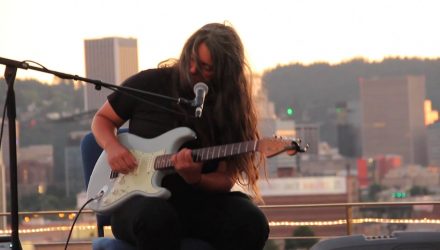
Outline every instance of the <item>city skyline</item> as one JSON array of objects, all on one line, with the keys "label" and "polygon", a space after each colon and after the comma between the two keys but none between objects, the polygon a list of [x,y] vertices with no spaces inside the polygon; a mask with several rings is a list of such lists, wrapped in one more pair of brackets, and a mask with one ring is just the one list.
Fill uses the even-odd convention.
[{"label": "city skyline", "polygon": [[[185,40],[197,29],[206,23],[228,21],[235,27],[241,36],[247,52],[250,64],[255,72],[260,73],[268,69],[281,65],[298,62],[308,64],[316,62],[338,63],[358,56],[371,60],[379,60],[391,56],[440,58],[440,35],[435,32],[436,24],[440,22],[440,18],[435,12],[440,4],[433,0],[421,1],[410,0],[402,1],[353,1],[341,0],[328,2],[323,0],[303,1],[258,1],[251,3],[226,1],[209,3],[195,0],[168,2],[145,2],[137,0],[129,0],[122,4],[118,1],[89,1],[61,2],[52,0],[32,1],[22,1],[2,0],[0,11],[0,56],[18,61],[33,60],[52,70],[85,76],[83,40],[112,37],[137,38],[139,48],[139,69],[154,68],[160,61],[178,56]],[[19,70],[17,78],[35,78],[50,83],[53,76],[39,72]],[[5,68],[0,66],[1,72]]]}]

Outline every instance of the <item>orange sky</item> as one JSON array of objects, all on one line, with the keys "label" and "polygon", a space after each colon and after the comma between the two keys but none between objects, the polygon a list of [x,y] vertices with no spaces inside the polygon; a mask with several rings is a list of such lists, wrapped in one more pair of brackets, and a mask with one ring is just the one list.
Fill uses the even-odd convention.
[{"label": "orange sky", "polygon": [[[332,1],[324,0],[264,0],[246,1],[226,0],[209,2],[198,0],[145,1],[141,0],[92,0],[59,1],[55,0],[0,0],[0,57],[21,61],[27,59],[38,62],[53,70],[84,76],[84,58],[83,43],[84,39],[112,36],[133,37],[138,39],[140,69],[155,67],[159,61],[173,57],[177,57],[184,42],[191,33],[206,23],[229,21],[239,32],[245,45],[251,65],[256,72],[261,72],[276,65],[297,62],[309,63],[320,61],[335,63],[355,57],[362,57],[379,60],[387,56],[399,56],[440,57],[440,34],[437,30],[440,19],[438,13],[440,2],[436,0],[336,0]],[[16,76],[20,78],[32,77],[51,82],[52,76],[43,73],[20,70]]]}]

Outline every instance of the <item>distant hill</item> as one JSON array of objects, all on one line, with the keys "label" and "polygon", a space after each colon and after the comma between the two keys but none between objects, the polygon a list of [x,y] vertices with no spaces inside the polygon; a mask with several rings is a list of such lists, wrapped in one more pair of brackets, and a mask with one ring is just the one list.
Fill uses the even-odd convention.
[{"label": "distant hill", "polygon": [[[64,150],[68,140],[68,136],[71,131],[86,130],[90,129],[89,120],[82,121],[75,121],[50,119],[50,114],[64,114],[67,116],[83,110],[83,89],[81,85],[76,85],[71,81],[67,81],[61,80],[57,85],[48,85],[33,79],[24,80],[16,79],[14,86],[16,99],[17,119],[20,123],[19,127],[19,143],[21,147],[40,144],[49,144],[54,146],[54,155],[55,179],[60,183],[64,183],[64,172],[65,154]],[[2,111],[5,103],[7,86],[4,78],[0,78],[0,100],[1,109]]]},{"label": "distant hill", "polygon": [[334,114],[335,104],[339,102],[350,101],[359,101],[359,96],[358,79],[376,76],[417,75],[425,75],[426,79],[427,98],[432,100],[434,109],[440,109],[440,58],[436,59],[401,58],[387,58],[380,62],[369,62],[363,59],[355,59],[335,65],[331,65],[326,63],[317,63],[310,65],[295,64],[280,66],[268,71],[263,74],[263,81],[268,92],[268,96],[271,101],[275,103],[276,113],[283,113],[286,107],[291,106],[295,108],[295,114],[294,119],[300,121],[307,116],[310,122],[316,122],[321,124],[321,139],[335,145],[336,141],[336,130],[334,122],[335,115]]}]

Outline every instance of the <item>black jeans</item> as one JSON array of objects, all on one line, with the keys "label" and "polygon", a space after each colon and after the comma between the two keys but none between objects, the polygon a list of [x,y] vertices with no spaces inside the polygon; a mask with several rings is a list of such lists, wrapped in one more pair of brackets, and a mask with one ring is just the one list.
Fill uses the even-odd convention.
[{"label": "black jeans", "polygon": [[245,194],[237,192],[219,194],[199,195],[188,197],[173,197],[168,200],[157,198],[133,197],[112,215],[112,230],[116,238],[127,241],[143,250],[179,250],[181,238],[195,238],[204,240],[209,243],[217,250],[262,250],[269,234],[269,227],[266,217],[262,212]]}]

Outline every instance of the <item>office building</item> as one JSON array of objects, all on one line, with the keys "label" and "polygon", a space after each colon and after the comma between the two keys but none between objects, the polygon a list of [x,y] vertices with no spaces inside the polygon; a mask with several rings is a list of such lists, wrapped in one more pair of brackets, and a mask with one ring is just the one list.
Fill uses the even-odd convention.
[{"label": "office building", "polygon": [[402,156],[403,163],[427,165],[427,147],[426,128],[424,122],[425,76],[399,76],[393,77],[389,76],[379,78],[359,79],[362,123],[362,157],[369,157],[390,154]]},{"label": "office building", "polygon": [[[84,41],[85,54],[86,76],[88,78],[101,81],[107,83],[119,85],[119,84],[130,76],[138,72],[138,63],[137,40],[133,38],[128,38],[108,37],[110,38],[94,39],[88,39]],[[100,91],[96,90],[94,85],[87,83],[85,90],[85,98],[84,102],[86,111],[92,111],[97,109],[105,102],[107,95],[111,93],[110,90],[103,88]]]},{"label": "office building", "polygon": [[[304,204],[338,203],[356,202],[358,197],[356,181],[352,177],[338,176],[322,176],[320,177],[302,177],[280,178],[272,178],[268,181],[260,180],[258,184],[262,195],[266,205],[278,205],[293,204],[297,205]],[[323,221],[336,221],[345,218],[345,208],[341,207],[325,207],[309,208],[306,207],[302,208],[293,208],[271,209],[263,210],[269,221],[275,224],[271,228],[271,236],[280,237],[291,237],[294,227],[286,225],[280,226],[275,225],[282,222],[286,224],[304,221],[316,221],[316,226],[310,226],[316,235],[328,236],[341,235],[346,234],[345,224],[335,225],[323,227],[317,226]]]},{"label": "office building", "polygon": [[302,140],[302,144],[300,145],[305,146],[307,143],[309,146],[307,153],[307,154],[311,156],[315,156],[319,154],[320,132],[319,124],[313,123],[304,123],[300,124],[296,124],[295,127],[296,137]]},{"label": "office building", "polygon": [[19,168],[17,172],[19,187],[19,197],[21,197],[32,194],[42,194],[46,193],[48,186],[54,182],[54,149],[53,145],[45,144],[43,145],[33,145],[25,147],[21,147],[19,151],[19,157],[18,162]]},{"label": "office building", "polygon": [[360,154],[360,134],[359,123],[360,119],[359,114],[359,102],[339,102],[335,104],[336,122],[336,131],[337,145],[339,152],[342,156],[355,158]]},{"label": "office building", "polygon": [[440,124],[438,121],[437,123],[429,125],[427,129],[428,138],[427,141],[428,147],[428,151],[429,165],[434,166],[440,167]]},{"label": "office building", "polygon": [[277,119],[275,112],[275,107],[274,103],[269,100],[267,95],[267,91],[263,84],[262,80],[260,75],[254,74],[252,80],[252,87],[253,93],[252,93],[258,117],[258,129],[260,133],[263,137],[273,136],[276,132],[276,124],[275,120]]},{"label": "office building", "polygon": [[[86,132],[82,131],[70,132],[67,140],[67,144],[64,150],[65,156],[64,161],[65,159],[64,168],[65,180],[64,184],[66,197],[77,196],[77,194],[84,190],[85,190],[84,173],[83,169],[82,158],[80,148],[81,139],[85,136]],[[79,171],[78,167],[81,167],[81,171]]]}]

